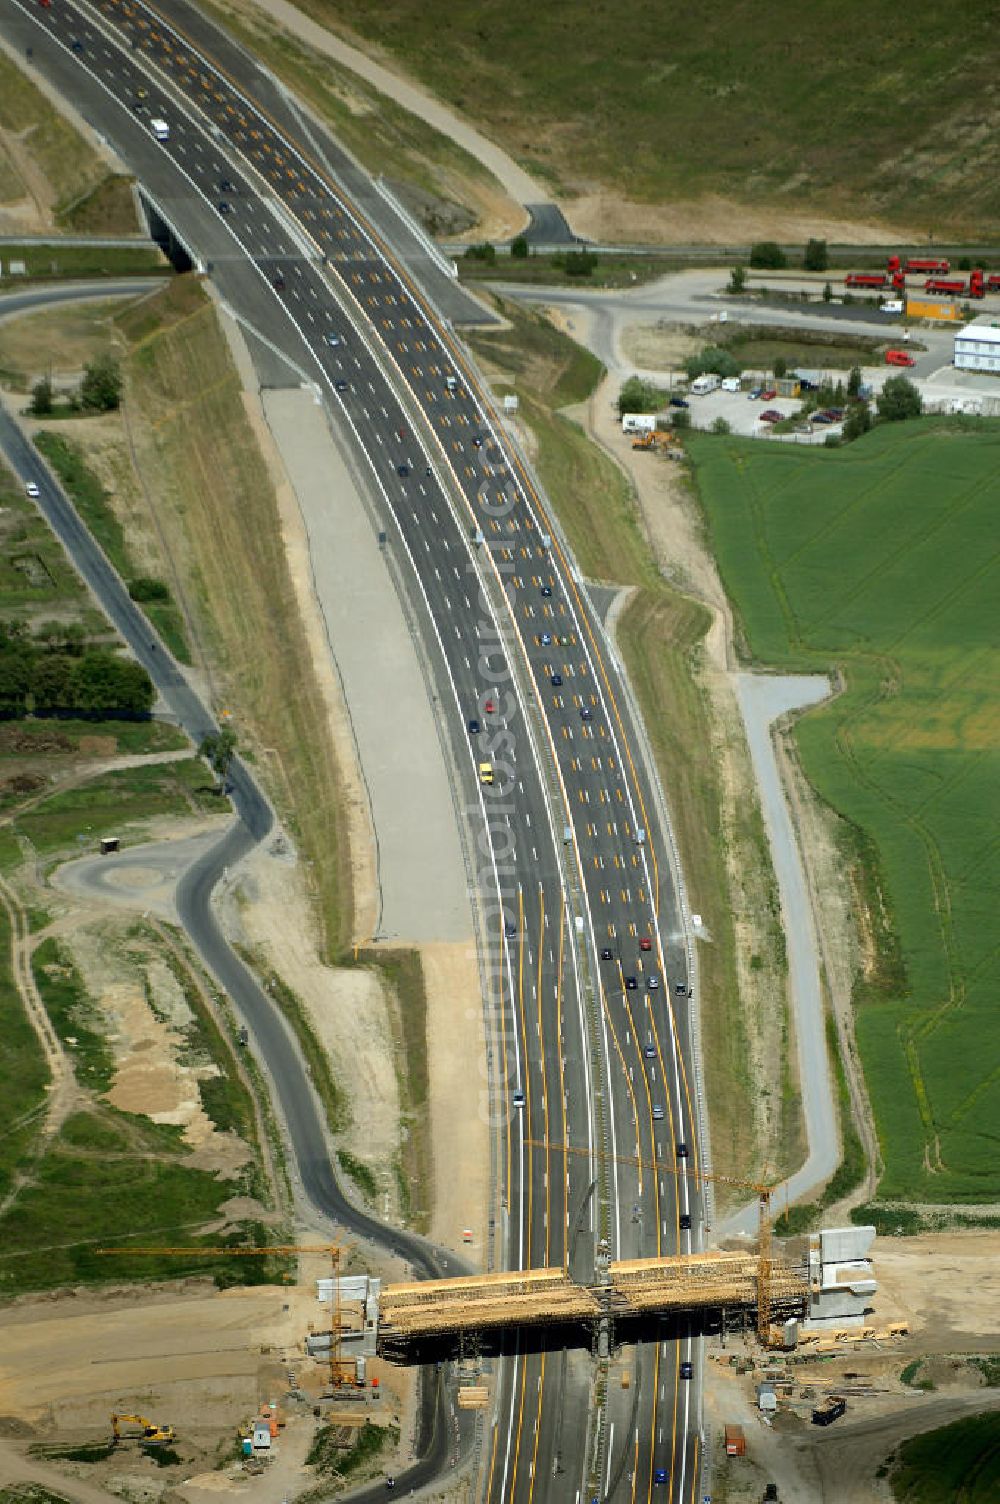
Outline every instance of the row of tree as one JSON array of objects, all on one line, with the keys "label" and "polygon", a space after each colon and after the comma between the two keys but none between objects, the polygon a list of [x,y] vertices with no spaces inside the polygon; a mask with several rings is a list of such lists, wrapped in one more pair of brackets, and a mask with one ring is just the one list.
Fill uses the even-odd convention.
[{"label": "row of tree", "polygon": [[102,353],[85,365],[82,379],[77,389],[56,393],[49,378],[43,377],[33,385],[29,409],[33,416],[46,416],[52,414],[58,404],[71,411],[103,412],[116,410],[120,405],[123,385],[119,362],[109,353]]},{"label": "row of tree", "polygon": [[148,716],[155,700],[155,688],[142,666],[107,649],[70,641],[55,647],[30,637],[21,623],[0,623],[0,717],[14,720],[30,713],[39,716],[130,719]]}]

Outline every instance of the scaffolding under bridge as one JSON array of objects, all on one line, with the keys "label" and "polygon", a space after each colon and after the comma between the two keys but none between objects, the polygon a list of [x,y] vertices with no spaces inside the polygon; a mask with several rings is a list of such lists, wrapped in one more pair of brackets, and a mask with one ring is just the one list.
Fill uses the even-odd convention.
[{"label": "scaffolding under bridge", "polygon": [[[566,1328],[696,1312],[756,1312],[760,1285],[760,1261],[757,1254],[713,1252],[606,1263],[593,1285],[578,1285],[563,1268],[544,1268],[383,1286],[380,1294],[377,1346],[383,1356],[403,1363],[419,1344],[438,1339],[474,1337],[517,1327]],[[806,1271],[772,1258],[768,1276],[768,1320],[804,1314],[810,1293]]]}]

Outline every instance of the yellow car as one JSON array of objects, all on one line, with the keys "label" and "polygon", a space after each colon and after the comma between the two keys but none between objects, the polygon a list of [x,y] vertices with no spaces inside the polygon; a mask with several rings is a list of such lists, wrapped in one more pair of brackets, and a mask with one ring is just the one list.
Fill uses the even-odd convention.
[{"label": "yellow car", "polygon": [[489,762],[483,762],[479,764],[479,772],[480,784],[488,786],[492,786],[494,782],[494,773],[492,764]]}]

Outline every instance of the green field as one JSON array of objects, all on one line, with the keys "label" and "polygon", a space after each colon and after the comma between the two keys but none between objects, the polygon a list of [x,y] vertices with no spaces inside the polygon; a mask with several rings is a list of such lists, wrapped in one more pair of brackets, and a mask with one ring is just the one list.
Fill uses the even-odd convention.
[{"label": "green field", "polygon": [[1000,1496],[1000,1413],[996,1412],[962,1419],[940,1429],[924,1433],[901,1444],[890,1480],[895,1497],[902,1504],[993,1504]]},{"label": "green field", "polygon": [[905,8],[886,0],[843,0],[835,9],[778,0],[765,11],[749,3],[683,7],[594,5],[580,0],[545,6],[522,0],[450,0],[443,46],[441,9],[417,0],[296,0],[300,10],[386,53],[494,137],[535,173],[564,190],[593,193],[601,187],[633,200],[670,202],[714,192],[759,207],[770,200],[785,213],[816,207],[829,214],[893,215],[923,233],[995,223],[1000,205],[1000,136],[996,131],[994,18],[988,7],[966,0],[950,5],[945,26],[933,0],[912,0]]},{"label": "green field", "polygon": [[1000,697],[995,658],[999,592],[996,543],[996,499],[1000,482],[1000,425],[927,422],[881,427],[848,449],[834,453],[692,437],[690,447],[716,553],[753,661],[768,668],[841,671],[847,688],[834,702],[800,721],[796,735],[805,772],[821,797],[843,816],[844,855],[861,909],[867,962],[856,988],[856,1028],[885,1166],[878,1191],[885,1199],[971,1202],[1000,1199],[1000,948],[1000,847],[994,829],[1000,789]]}]

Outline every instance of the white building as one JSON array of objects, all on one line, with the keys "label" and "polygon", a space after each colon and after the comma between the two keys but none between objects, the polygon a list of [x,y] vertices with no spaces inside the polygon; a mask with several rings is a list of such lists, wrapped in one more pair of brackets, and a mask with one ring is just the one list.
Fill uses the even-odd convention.
[{"label": "white building", "polygon": [[956,332],[954,347],[954,364],[957,369],[996,373],[1000,375],[1000,321],[989,315],[984,315]]}]

